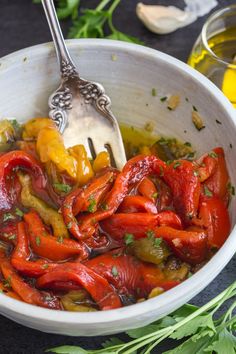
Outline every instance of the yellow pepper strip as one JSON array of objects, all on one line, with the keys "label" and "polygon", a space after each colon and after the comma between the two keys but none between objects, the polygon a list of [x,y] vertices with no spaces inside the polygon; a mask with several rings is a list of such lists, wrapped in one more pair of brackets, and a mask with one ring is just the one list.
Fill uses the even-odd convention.
[{"label": "yellow pepper strip", "polygon": [[143,147],[140,147],[140,154],[148,155],[152,155],[152,153],[149,147],[145,146],[141,146]]},{"label": "yellow pepper strip", "polygon": [[83,145],[77,145],[68,149],[68,151],[72,157],[76,159],[77,163],[77,179],[78,183],[80,186],[86,184],[94,175],[94,173],[89,159],[88,158],[87,153]]},{"label": "yellow pepper strip", "polygon": [[106,167],[110,166],[110,157],[108,153],[109,152],[102,151],[104,152],[100,152],[96,157],[93,164],[93,169],[95,173]]},{"label": "yellow pepper strip", "polygon": [[49,118],[34,118],[30,120],[23,126],[23,131],[22,136],[24,140],[33,140],[37,139],[39,133],[41,129],[46,128],[55,128],[55,125],[53,121]]},{"label": "yellow pepper strip", "polygon": [[77,178],[77,162],[75,158],[69,154],[64,145],[63,140],[61,135],[56,128],[47,127],[40,130],[37,141],[36,148],[38,153],[40,157],[41,162],[45,163],[51,160],[55,164],[60,171],[67,171],[68,175],[75,179]]},{"label": "yellow pepper strip", "polygon": [[61,301],[65,310],[69,311],[80,312],[88,312],[97,311],[96,309],[86,304],[86,296],[83,291],[83,290],[73,290],[61,297]]},{"label": "yellow pepper strip", "polygon": [[22,187],[21,194],[21,201],[23,205],[28,208],[33,208],[40,216],[43,220],[46,225],[51,225],[53,229],[54,236],[59,237],[64,237],[68,238],[69,236],[68,231],[65,225],[61,214],[60,214],[55,210],[50,207],[43,201],[38,198],[32,194],[31,187],[31,180],[29,175],[25,175],[21,173],[17,173]]}]

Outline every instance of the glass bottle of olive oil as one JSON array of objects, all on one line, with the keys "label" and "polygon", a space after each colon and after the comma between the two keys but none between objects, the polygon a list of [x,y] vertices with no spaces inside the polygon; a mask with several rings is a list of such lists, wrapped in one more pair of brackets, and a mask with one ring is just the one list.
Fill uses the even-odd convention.
[{"label": "glass bottle of olive oil", "polygon": [[219,87],[236,108],[236,6],[232,6],[217,12],[211,16],[204,26],[201,34],[195,44],[188,60],[188,64],[205,75]]}]

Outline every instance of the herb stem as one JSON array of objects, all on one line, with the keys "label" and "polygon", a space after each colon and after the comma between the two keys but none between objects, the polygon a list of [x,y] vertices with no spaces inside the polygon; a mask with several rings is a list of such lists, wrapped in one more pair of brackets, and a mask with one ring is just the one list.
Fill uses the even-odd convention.
[{"label": "herb stem", "polygon": [[105,0],[101,1],[101,2],[96,8],[96,10],[100,11],[104,9],[103,8],[112,0]]},{"label": "herb stem", "polygon": [[[154,344],[150,347],[153,347],[158,344],[172,333],[177,329],[208,310],[214,308],[213,313],[215,312],[216,308],[218,309],[222,304],[226,300],[235,295],[236,283],[235,281],[229,288],[225,290],[216,297],[200,308],[185,318],[174,325],[170,326],[158,331],[158,334],[154,332],[143,337],[141,337],[122,346],[121,351],[122,349],[122,354],[132,354],[136,350],[156,340]],[[131,346],[132,347],[123,352],[123,348],[124,349]],[[118,354],[120,351],[118,348]]]}]

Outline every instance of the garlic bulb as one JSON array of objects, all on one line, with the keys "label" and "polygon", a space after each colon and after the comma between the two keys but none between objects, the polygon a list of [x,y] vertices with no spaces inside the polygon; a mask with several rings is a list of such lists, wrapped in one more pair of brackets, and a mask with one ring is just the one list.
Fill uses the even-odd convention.
[{"label": "garlic bulb", "polygon": [[150,31],[160,34],[165,34],[170,33],[195,21],[197,17],[194,13],[189,12],[181,10],[174,6],[145,5],[141,3],[137,4],[136,12],[138,17]]}]

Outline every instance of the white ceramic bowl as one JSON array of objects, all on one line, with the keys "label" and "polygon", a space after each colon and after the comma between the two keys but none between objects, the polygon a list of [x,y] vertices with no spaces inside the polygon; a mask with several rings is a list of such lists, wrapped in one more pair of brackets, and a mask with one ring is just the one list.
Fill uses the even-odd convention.
[{"label": "white ceramic bowl", "polygon": [[[169,136],[174,136],[183,140],[192,142],[199,154],[207,151],[216,146],[221,145],[225,150],[227,161],[232,183],[236,184],[236,145],[235,141],[236,131],[236,112],[228,101],[223,95],[213,84],[200,74],[181,62],[169,56],[149,48],[126,43],[107,40],[72,40],[68,42],[69,49],[83,77],[103,83],[113,102],[113,110],[119,120],[135,126],[143,127],[145,122],[150,120],[155,122],[156,132]],[[218,252],[200,271],[177,287],[157,297],[141,303],[115,310],[100,312],[83,313],[63,312],[45,309],[23,303],[0,294],[0,312],[5,316],[24,325],[46,332],[76,336],[80,335],[90,336],[115,333],[147,324],[177,308],[189,300],[212,281],[232,257],[236,249],[236,229],[232,226],[232,232],[222,248]],[[20,121],[37,116],[47,115],[47,100],[50,93],[57,87],[59,80],[59,74],[53,44],[44,44],[22,50],[7,56],[0,61],[0,117],[15,117]],[[169,111],[159,98],[168,94],[179,94],[181,98],[181,105],[174,111]],[[192,105],[196,106],[204,119],[206,128],[199,133],[191,122]],[[231,222],[234,227],[236,219],[236,201],[234,197],[230,207]],[[151,93],[153,87],[157,89],[157,96],[153,97]],[[221,125],[217,124],[215,119],[222,121]],[[231,150],[230,143],[234,146]],[[185,100],[187,96],[189,103]]]}]

